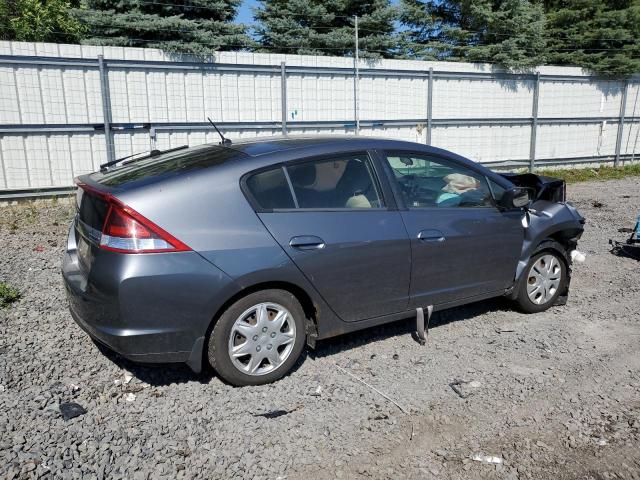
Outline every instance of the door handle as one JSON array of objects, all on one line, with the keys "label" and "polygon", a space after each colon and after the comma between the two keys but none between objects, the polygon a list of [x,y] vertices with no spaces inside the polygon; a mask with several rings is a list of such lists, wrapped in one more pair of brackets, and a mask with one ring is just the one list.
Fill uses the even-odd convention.
[{"label": "door handle", "polygon": [[301,250],[310,250],[321,249],[325,247],[325,243],[320,237],[314,236],[295,236],[290,239],[289,245],[293,248]]},{"label": "door handle", "polygon": [[421,242],[430,243],[441,243],[445,241],[445,237],[441,231],[437,230],[433,230],[429,229],[430,230],[423,230],[418,233],[417,237]]}]

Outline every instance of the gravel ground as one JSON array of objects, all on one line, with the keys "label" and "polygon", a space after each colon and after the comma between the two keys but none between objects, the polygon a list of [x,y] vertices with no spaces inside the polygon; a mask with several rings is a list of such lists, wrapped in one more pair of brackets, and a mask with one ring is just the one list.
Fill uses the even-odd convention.
[{"label": "gravel ground", "polygon": [[[533,316],[516,313],[502,298],[434,314],[427,347],[420,347],[410,336],[412,322],[405,321],[320,343],[316,351],[302,359],[293,373],[272,386],[232,388],[211,375],[196,375],[181,366],[139,367],[98,349],[73,321],[67,310],[60,273],[60,261],[70,216],[69,201],[0,209],[0,278],[21,290],[23,298],[0,313],[0,477],[5,478],[283,478],[418,478],[591,479],[640,478],[640,273],[638,261],[609,254],[608,239],[625,237],[617,229],[632,226],[640,206],[639,178],[571,186],[568,195],[588,220],[579,248],[588,254],[586,263],[575,266],[569,304]],[[87,412],[68,421],[62,418],[59,403],[76,402]],[[499,457],[503,463],[493,464],[471,459],[476,454]],[[402,410],[351,375],[387,394]],[[457,380],[471,382],[459,386],[463,399],[449,385]]]}]

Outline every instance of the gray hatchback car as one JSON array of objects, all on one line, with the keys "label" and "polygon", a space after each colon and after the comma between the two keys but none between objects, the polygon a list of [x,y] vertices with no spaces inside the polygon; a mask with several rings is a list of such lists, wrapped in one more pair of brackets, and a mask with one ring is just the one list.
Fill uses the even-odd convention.
[{"label": "gray hatchback car", "polygon": [[260,140],[174,149],[104,166],[101,171],[78,177],[77,214],[70,228],[62,269],[73,318],[92,338],[129,359],[142,362],[185,362],[198,373],[208,362],[222,378],[234,385],[255,385],[277,380],[293,367],[306,344],[314,347],[315,341],[368,327],[497,296],[509,296],[525,312],[538,312],[567,300],[572,255],[585,221],[565,199],[564,181],[530,174],[499,174],[450,152],[415,143],[359,137],[276,137]]}]

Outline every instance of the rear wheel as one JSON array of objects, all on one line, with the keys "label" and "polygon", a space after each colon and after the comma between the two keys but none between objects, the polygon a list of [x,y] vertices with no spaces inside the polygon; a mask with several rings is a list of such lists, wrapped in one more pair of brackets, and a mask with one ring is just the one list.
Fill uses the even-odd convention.
[{"label": "rear wheel", "polygon": [[305,336],[304,311],[298,301],[290,292],[272,289],[255,292],[235,302],[220,317],[211,334],[208,349],[208,355],[211,365],[223,379],[236,386],[257,385],[273,382],[286,374],[293,366],[299,357],[304,346]]},{"label": "rear wheel", "polygon": [[520,308],[527,313],[534,313],[544,311],[554,304],[558,297],[566,289],[567,273],[565,262],[557,252],[550,250],[546,250],[538,253],[531,258],[524,272],[520,282],[519,292],[516,300]]}]

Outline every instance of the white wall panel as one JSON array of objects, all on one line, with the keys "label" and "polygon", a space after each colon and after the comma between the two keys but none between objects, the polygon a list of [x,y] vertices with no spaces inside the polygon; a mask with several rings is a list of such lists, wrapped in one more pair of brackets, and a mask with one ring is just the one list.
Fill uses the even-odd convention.
[{"label": "white wall panel", "polygon": [[620,111],[621,91],[619,82],[599,82],[587,83],[553,82],[544,81],[540,83],[539,117],[607,117],[618,116]]},{"label": "white wall panel", "polygon": [[166,72],[162,71],[149,71],[147,74],[147,90],[146,95],[148,104],[149,116],[149,122],[167,122],[169,119],[169,107],[167,97],[167,91]]},{"label": "white wall panel", "polygon": [[640,122],[633,123],[627,123],[624,125],[622,137],[621,148],[621,154],[631,154],[634,152],[636,153],[639,160],[640,160]]},{"label": "white wall panel", "polygon": [[40,187],[52,185],[53,181],[51,170],[51,163],[49,159],[47,139],[46,135],[32,135],[24,137],[24,145],[25,149],[28,153],[29,173],[32,187]]},{"label": "white wall panel", "polygon": [[533,82],[496,80],[436,79],[434,83],[433,104],[433,118],[493,118],[530,117],[532,113],[533,97]]},{"label": "white wall panel", "polygon": [[221,100],[222,108],[220,121],[235,122],[240,120],[239,109],[239,100],[238,75],[234,73],[229,73],[225,72],[221,74]]},{"label": "white wall panel", "polygon": [[1,141],[0,144],[0,186],[5,189],[9,188],[7,181],[7,179],[5,173],[5,166],[3,157]]},{"label": "white wall panel", "polygon": [[127,72],[120,70],[109,69],[108,76],[109,92],[113,122],[130,122],[128,99],[128,91]]},{"label": "white wall panel", "polygon": [[88,116],[91,123],[103,123],[103,111],[101,87],[99,72],[94,69],[86,69],[84,73],[85,87],[86,91],[87,107]]},{"label": "white wall panel", "polygon": [[20,110],[15,79],[15,72],[13,68],[9,67],[0,67],[0,124],[16,124],[21,123],[20,114]]},{"label": "white wall panel", "polygon": [[206,116],[204,111],[203,92],[203,75],[199,72],[188,72],[185,76],[185,99],[186,117],[188,122],[201,122],[206,121]]},{"label": "white wall panel", "polygon": [[635,84],[629,84],[627,93],[627,97],[625,113],[626,116],[640,117],[640,83]]},{"label": "white wall panel", "polygon": [[[104,134],[90,134],[91,143],[92,157],[93,167],[92,171],[97,171],[100,165],[105,163],[108,161],[106,149],[105,138]],[[60,185],[57,182],[56,185]]]},{"label": "white wall panel", "polygon": [[127,102],[129,114],[129,121],[134,123],[139,122],[149,122],[149,113],[147,87],[146,71],[140,70],[129,70],[126,75],[127,87]]},{"label": "white wall panel", "polygon": [[67,122],[80,124],[90,122],[87,94],[85,86],[84,73],[84,69],[73,69],[65,68],[62,72],[63,86],[67,115]]},{"label": "white wall panel", "polygon": [[71,158],[69,135],[49,135],[48,140],[49,157],[51,164],[51,171],[53,179],[53,185],[60,186],[73,185],[73,179],[76,175]]},{"label": "white wall panel", "polygon": [[50,124],[62,124],[69,123],[67,120],[67,107],[65,103],[65,95],[63,83],[63,76],[60,70],[52,68],[41,69],[40,76],[40,80],[44,113],[45,123]]},{"label": "white wall panel", "polygon": [[35,68],[17,68],[15,74],[18,100],[21,112],[21,122],[35,124],[44,122],[44,117],[42,101],[40,96],[39,75],[39,69]]},{"label": "white wall panel", "polygon": [[457,127],[435,127],[432,134],[432,144],[437,147],[446,149],[479,162],[526,159],[529,154],[531,130],[529,126],[461,126]]},{"label": "white wall panel", "polygon": [[618,123],[610,123],[604,122],[599,124],[566,125],[547,125],[539,126],[537,137],[536,157],[546,159],[614,155]]},{"label": "white wall panel", "polygon": [[75,134],[69,136],[69,142],[71,154],[71,158],[74,170],[76,176],[85,174],[93,171],[93,161],[90,135],[84,134]]},{"label": "white wall panel", "polygon": [[26,188],[31,186],[31,180],[27,166],[24,138],[22,135],[7,135],[0,138],[0,147],[2,150],[2,155],[8,188]]}]

